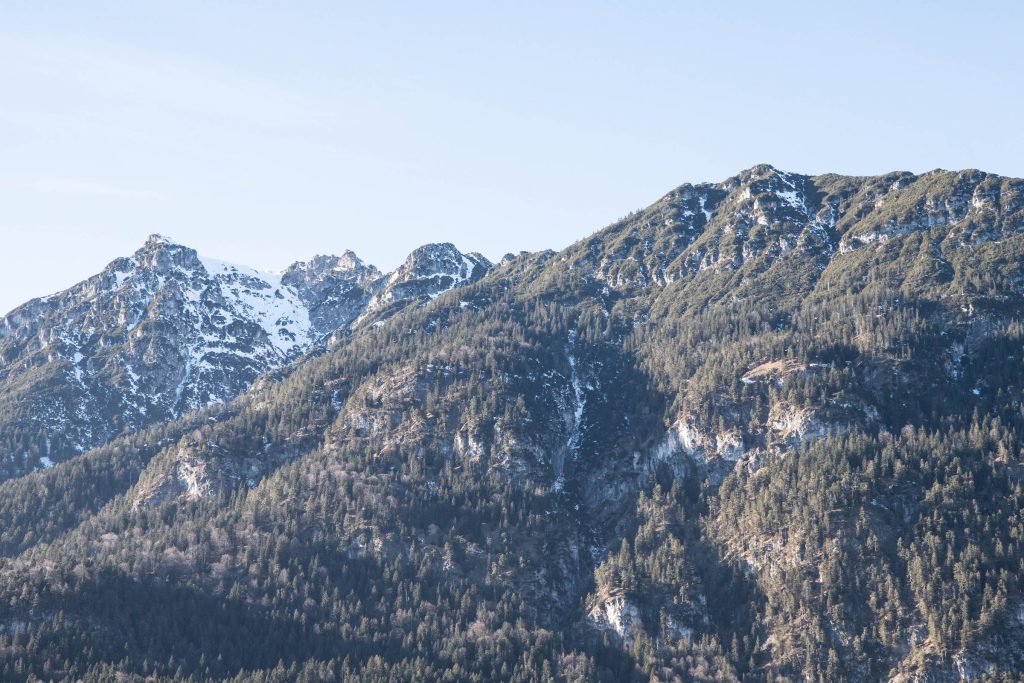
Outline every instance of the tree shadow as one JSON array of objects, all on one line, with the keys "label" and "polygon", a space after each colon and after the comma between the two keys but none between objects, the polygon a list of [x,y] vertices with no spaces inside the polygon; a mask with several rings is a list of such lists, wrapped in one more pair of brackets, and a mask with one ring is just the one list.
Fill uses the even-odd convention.
[{"label": "tree shadow", "polygon": [[174,675],[178,666],[184,675],[210,676],[220,678],[233,675],[244,669],[272,668],[280,662],[286,666],[312,659],[324,660],[358,653],[359,646],[338,636],[319,633],[299,620],[280,618],[257,606],[235,599],[208,594],[194,588],[166,582],[155,577],[135,579],[111,569],[103,569],[94,580],[84,582],[72,592],[50,593],[49,600],[37,606],[44,613],[62,613],[62,620],[53,623],[45,639],[52,649],[65,655],[70,652],[88,653],[86,664],[109,663],[128,673],[145,674],[146,664],[168,667],[167,675]]}]

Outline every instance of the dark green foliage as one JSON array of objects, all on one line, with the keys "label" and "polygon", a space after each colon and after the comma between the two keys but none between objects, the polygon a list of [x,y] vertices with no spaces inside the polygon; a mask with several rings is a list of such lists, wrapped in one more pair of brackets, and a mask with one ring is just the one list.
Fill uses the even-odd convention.
[{"label": "dark green foliage", "polygon": [[718,186],[687,186],[560,254],[525,255],[496,267],[481,281],[395,315],[384,326],[357,328],[330,348],[265,379],[224,408],[120,439],[54,469],[0,485],[3,561],[0,578],[0,675],[13,679],[98,680],[413,681],[886,680],[896,675],[940,677],[970,665],[982,680],[1018,680],[1024,651],[1024,550],[1022,434],[1024,240],[1019,183],[972,172],[861,178],[787,176],[760,166]]}]

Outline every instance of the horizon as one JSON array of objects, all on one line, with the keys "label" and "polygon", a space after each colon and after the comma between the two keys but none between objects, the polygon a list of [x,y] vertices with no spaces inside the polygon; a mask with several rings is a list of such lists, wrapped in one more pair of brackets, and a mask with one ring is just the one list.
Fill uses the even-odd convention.
[{"label": "horizon", "polygon": [[[634,208],[613,219],[578,236],[568,243],[557,248],[546,247],[530,250],[509,250],[499,254],[486,254],[449,241],[428,241],[412,246],[399,260],[384,267],[362,256],[353,249],[344,248],[334,251],[315,251],[307,256],[268,268],[256,266],[233,259],[230,255],[206,253],[201,249],[166,232],[152,232],[126,253],[110,255],[106,262],[93,272],[58,289],[30,296],[6,308],[0,307],[0,317],[7,315],[23,305],[35,300],[53,297],[98,274],[116,260],[133,254],[142,249],[152,240],[157,239],[166,243],[191,249],[200,256],[268,275],[279,275],[292,266],[320,257],[336,257],[350,252],[364,265],[377,268],[385,275],[399,267],[418,249],[425,246],[449,243],[453,245],[463,253],[478,253],[495,265],[506,255],[524,252],[560,251],[603,230],[621,220]],[[639,209],[646,208],[667,194],[683,186],[717,185],[757,168],[767,167],[785,175],[798,175],[812,178],[831,175],[854,178],[863,177],[879,177],[892,174],[907,173],[919,177],[935,173],[948,173],[957,174],[976,170],[989,176],[1012,177],[976,168],[966,168],[952,169],[938,168],[922,171],[893,170],[866,176],[830,171],[812,174],[783,168],[767,162],[761,162],[742,169],[721,180],[684,181],[663,192]]]},{"label": "horizon", "polygon": [[0,7],[5,164],[0,171],[0,198],[6,209],[0,228],[6,248],[0,271],[0,312],[73,285],[137,248],[150,233],[169,233],[198,252],[270,272],[320,253],[354,252],[367,262],[390,271],[421,243],[449,242],[497,261],[503,253],[564,248],[683,183],[717,182],[764,161],[799,174],[871,176],[896,170],[975,169],[1010,177],[1024,176],[1024,136],[1014,135],[1021,96],[1007,86],[1024,67],[1015,39],[1024,7],[1000,1],[973,7],[917,2],[895,7],[880,3],[824,8],[803,1],[773,8],[747,2],[727,9],[654,2],[628,7],[573,2],[493,8],[403,4],[386,9],[315,1],[281,8],[187,2],[81,7],[62,1],[46,7]]}]

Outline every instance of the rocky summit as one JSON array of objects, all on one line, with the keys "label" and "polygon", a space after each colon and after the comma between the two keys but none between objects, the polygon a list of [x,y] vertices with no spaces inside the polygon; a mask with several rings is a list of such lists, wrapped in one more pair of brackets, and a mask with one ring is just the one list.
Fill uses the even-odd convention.
[{"label": "rocky summit", "polygon": [[686,184],[563,250],[511,255],[495,264],[446,244],[421,247],[389,275],[351,255],[313,258],[274,276],[208,259],[160,237],[67,292],[29,302],[2,319],[0,432],[6,480],[0,486],[0,670],[6,677],[69,680],[608,681],[1012,681],[1024,671],[1024,181],[976,171],[807,176],[761,165],[718,183]]},{"label": "rocky summit", "polygon": [[205,257],[165,236],[152,235],[133,256],[112,261],[101,273],[62,292],[28,302],[0,319],[0,467],[4,478],[47,467],[103,443],[118,434],[174,418],[189,411],[232,399],[262,374],[281,367],[360,320],[370,320],[413,301],[424,302],[446,290],[482,276],[491,264],[478,255],[464,256],[451,244],[421,246],[394,274],[383,274],[348,251],[341,256],[317,256],[275,275]]}]

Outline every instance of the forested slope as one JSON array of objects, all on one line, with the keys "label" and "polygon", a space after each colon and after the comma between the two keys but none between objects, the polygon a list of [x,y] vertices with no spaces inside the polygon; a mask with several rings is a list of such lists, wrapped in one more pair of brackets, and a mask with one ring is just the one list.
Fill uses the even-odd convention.
[{"label": "forested slope", "polygon": [[1017,680],[1024,665],[1021,354],[1024,275],[1024,182],[976,172],[807,177],[760,165],[719,184],[688,185],[565,250],[508,258],[477,280],[334,338],[330,347],[264,378],[231,403],[116,441],[64,464],[0,484],[2,672],[10,678],[76,679],[399,680]]}]

